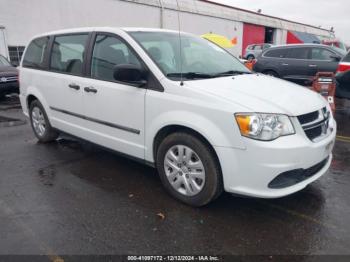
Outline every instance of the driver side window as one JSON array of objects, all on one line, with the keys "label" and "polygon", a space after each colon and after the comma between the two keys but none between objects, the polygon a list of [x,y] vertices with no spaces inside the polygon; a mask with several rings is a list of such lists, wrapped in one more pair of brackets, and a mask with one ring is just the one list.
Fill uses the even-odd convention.
[{"label": "driver side window", "polygon": [[96,79],[110,81],[115,81],[113,76],[114,70],[114,66],[122,64],[132,64],[141,66],[141,63],[132,50],[123,42],[119,38],[108,35],[97,35],[93,51],[91,69],[91,76]]}]

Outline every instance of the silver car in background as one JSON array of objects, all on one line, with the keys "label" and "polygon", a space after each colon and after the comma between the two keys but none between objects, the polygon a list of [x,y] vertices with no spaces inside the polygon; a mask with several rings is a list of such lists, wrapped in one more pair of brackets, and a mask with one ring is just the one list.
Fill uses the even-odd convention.
[{"label": "silver car in background", "polygon": [[248,60],[252,60],[256,58],[261,54],[263,50],[267,49],[273,46],[273,45],[268,43],[265,43],[261,44],[256,44],[248,45],[245,51],[244,58]]}]

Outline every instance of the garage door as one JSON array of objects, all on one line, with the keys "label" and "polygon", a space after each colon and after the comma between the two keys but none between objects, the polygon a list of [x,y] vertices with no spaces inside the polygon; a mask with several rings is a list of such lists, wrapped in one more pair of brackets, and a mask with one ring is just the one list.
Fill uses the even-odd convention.
[{"label": "garage door", "polygon": [[242,53],[243,55],[245,50],[248,45],[255,44],[264,43],[265,39],[265,27],[251,24],[244,24],[243,31],[243,44],[242,49],[243,47]]}]

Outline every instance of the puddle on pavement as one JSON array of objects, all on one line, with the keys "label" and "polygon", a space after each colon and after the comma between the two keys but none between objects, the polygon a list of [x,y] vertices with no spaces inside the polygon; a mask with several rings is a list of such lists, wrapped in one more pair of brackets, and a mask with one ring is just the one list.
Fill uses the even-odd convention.
[{"label": "puddle on pavement", "polygon": [[54,183],[56,172],[54,168],[50,166],[45,168],[39,169],[38,173],[40,181],[43,185],[48,186],[53,186],[54,184]]},{"label": "puddle on pavement", "polygon": [[7,127],[18,126],[26,124],[26,121],[24,120],[13,118],[6,117],[4,116],[0,116],[0,127]]},{"label": "puddle on pavement", "polygon": [[82,148],[82,141],[80,141],[64,137],[60,137],[57,141],[57,144],[62,147],[71,149],[76,150],[81,150]]},{"label": "puddle on pavement", "polygon": [[4,100],[0,100],[0,110],[6,110],[18,108],[22,108],[21,107],[17,93],[12,95],[8,95]]},{"label": "puddle on pavement", "polygon": [[340,171],[340,172],[349,170],[350,156],[350,148],[348,143],[346,143],[338,142],[337,140],[336,144],[335,149],[334,147],[333,154],[334,158],[332,162],[332,167],[334,170],[335,171]]}]

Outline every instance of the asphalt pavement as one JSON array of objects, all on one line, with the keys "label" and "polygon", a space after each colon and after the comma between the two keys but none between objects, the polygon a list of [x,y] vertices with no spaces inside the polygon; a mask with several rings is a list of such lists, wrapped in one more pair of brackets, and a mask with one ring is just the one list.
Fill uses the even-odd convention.
[{"label": "asphalt pavement", "polygon": [[350,101],[338,100],[336,116],[339,128],[337,140],[334,151],[334,159],[328,174],[299,193],[281,199],[269,200],[246,198],[225,194],[213,203],[203,208],[194,208],[181,204],[166,194],[154,169],[124,158],[89,143],[80,141],[67,136],[61,137],[57,142],[49,144],[39,144],[35,138],[28,122],[22,113],[16,98],[12,97],[0,103],[0,255],[13,254],[42,254],[54,261],[61,255],[114,254],[134,255],[155,254],[278,255],[292,255],[325,254],[350,255]]}]

